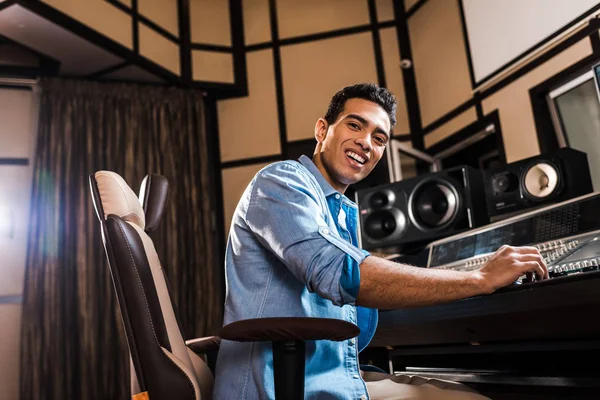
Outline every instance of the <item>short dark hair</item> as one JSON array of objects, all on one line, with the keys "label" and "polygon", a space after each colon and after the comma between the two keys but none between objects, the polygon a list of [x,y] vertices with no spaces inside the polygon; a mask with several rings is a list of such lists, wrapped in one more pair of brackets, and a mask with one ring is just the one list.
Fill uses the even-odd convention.
[{"label": "short dark hair", "polygon": [[395,117],[397,106],[396,97],[385,88],[380,87],[372,83],[363,83],[345,87],[336,93],[332,98],[328,107],[327,113],[324,117],[328,124],[333,124],[337,119],[343,110],[345,105],[346,101],[352,98],[358,98],[367,100],[376,103],[384,109],[388,115],[392,129],[396,123],[396,117]]}]

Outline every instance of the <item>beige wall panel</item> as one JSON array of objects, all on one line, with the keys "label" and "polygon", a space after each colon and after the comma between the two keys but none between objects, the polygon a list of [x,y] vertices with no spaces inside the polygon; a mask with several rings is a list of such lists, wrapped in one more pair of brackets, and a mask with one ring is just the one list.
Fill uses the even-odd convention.
[{"label": "beige wall panel", "polygon": [[0,296],[22,294],[29,233],[29,207],[30,203],[33,168],[32,158],[35,152],[37,130],[38,102],[37,93],[27,91],[4,89],[0,89],[0,157],[21,157],[30,159],[30,164],[26,166],[17,166],[5,165],[0,167],[0,255]]},{"label": "beige wall panel", "polygon": [[331,39],[281,47],[282,63],[282,75],[288,140],[300,140],[314,137],[314,127],[317,119],[325,115],[329,102],[334,94],[345,86],[360,83],[377,83],[377,78],[372,41],[372,36],[370,32]]},{"label": "beige wall panel", "polygon": [[[407,11],[419,1],[420,0],[405,0],[405,10]],[[443,0],[446,1],[448,0]]]},{"label": "beige wall panel", "polygon": [[460,114],[448,122],[427,134],[424,138],[425,147],[428,148],[465,127],[471,123],[477,120],[476,109],[473,107]]},{"label": "beige wall panel", "polygon": [[404,134],[410,132],[403,80],[402,71],[399,66],[400,62],[400,56],[396,32],[396,28],[388,28],[380,30],[380,35],[387,88],[396,96],[398,106],[396,116],[397,122],[393,131],[397,134]]},{"label": "beige wall panel", "polygon": [[21,314],[22,306],[19,304],[0,304],[0,334],[0,359],[3,361],[0,365],[0,383],[1,393],[0,398],[8,400],[15,400],[19,399],[19,381],[20,359],[20,336]]},{"label": "beige wall panel", "polygon": [[233,168],[229,168],[222,170],[222,177],[224,216],[225,233],[228,235],[232,218],[238,203],[248,184],[253,178],[256,173],[267,164],[258,164],[254,165]]},{"label": "beige wall panel", "polygon": [[206,43],[220,45],[231,45],[230,21],[229,2],[221,0],[190,0],[190,7],[191,31],[191,40],[195,43]]},{"label": "beige wall panel", "polygon": [[369,14],[367,1],[363,0],[305,0],[301,1],[297,0],[277,0],[278,25],[280,38],[285,38],[330,31],[362,25],[369,24]]},{"label": "beige wall panel", "polygon": [[131,27],[132,22],[130,16],[104,0],[80,0],[76,1],[70,0],[42,0],[44,2],[113,40],[131,49],[133,48],[132,30]]},{"label": "beige wall panel", "polygon": [[138,0],[138,7],[139,13],[171,33],[176,36],[179,36],[178,21],[178,13],[177,0]]},{"label": "beige wall panel", "polygon": [[277,110],[276,92],[274,78],[272,50],[259,51],[247,53],[248,87],[248,97],[218,101],[218,118],[220,137],[220,152],[222,162],[269,155],[276,155],[281,153],[280,146]]},{"label": "beige wall panel", "polygon": [[504,144],[507,158],[507,162],[512,162],[540,154],[540,150],[536,133],[535,124],[529,93],[530,89],[592,53],[590,41],[586,38],[553,58],[483,101],[484,114],[498,109]]},{"label": "beige wall panel", "polygon": [[[33,168],[31,165],[26,167],[22,166],[1,166],[0,171],[0,255],[0,296],[22,294],[27,252],[27,247],[29,232],[29,206],[31,198],[31,191]],[[10,235],[5,234],[10,231]]]},{"label": "beige wall panel", "polygon": [[193,80],[210,81],[224,83],[234,83],[234,75],[233,58],[232,54],[227,53],[213,52],[209,51],[193,50],[192,53],[192,62]]},{"label": "beige wall panel", "polygon": [[409,27],[418,94],[421,111],[423,126],[426,126],[466,101],[472,97],[472,93],[466,52],[463,39],[458,1],[438,0],[429,0],[414,16],[409,19]]},{"label": "beige wall panel", "polygon": [[268,0],[243,0],[242,7],[243,5],[244,34],[245,44],[248,45],[271,41],[271,35],[270,18]]},{"label": "beige wall panel", "polygon": [[142,24],[139,25],[140,45],[140,54],[178,75],[180,75],[180,59],[179,46]]},{"label": "beige wall panel", "polygon": [[393,0],[376,0],[376,4],[377,16],[379,22],[389,21],[394,20]]},{"label": "beige wall panel", "polygon": [[33,93],[29,91],[6,89],[0,89],[0,158],[6,157],[27,158],[31,156],[35,145],[35,136],[32,134],[37,116],[32,112],[33,108],[36,103]]}]

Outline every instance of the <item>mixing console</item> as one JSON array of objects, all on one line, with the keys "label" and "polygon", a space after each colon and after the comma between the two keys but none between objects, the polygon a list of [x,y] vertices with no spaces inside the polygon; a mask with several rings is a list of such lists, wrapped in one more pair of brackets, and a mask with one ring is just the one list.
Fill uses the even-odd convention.
[{"label": "mixing console", "polygon": [[[535,246],[544,258],[551,278],[600,269],[600,212],[600,193],[593,194],[584,196],[515,217],[475,230],[434,242],[429,247],[428,268],[463,270],[474,270],[484,265],[501,245],[524,246]],[[527,278],[523,276],[519,281],[527,283]]]}]

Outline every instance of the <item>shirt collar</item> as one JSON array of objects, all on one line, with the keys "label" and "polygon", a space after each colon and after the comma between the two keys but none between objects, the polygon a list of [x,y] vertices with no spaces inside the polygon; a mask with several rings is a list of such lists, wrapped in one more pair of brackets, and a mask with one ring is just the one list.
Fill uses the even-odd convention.
[{"label": "shirt collar", "polygon": [[[333,194],[340,193],[334,189],[325,178],[321,172],[310,158],[305,155],[299,157],[299,162],[307,168],[312,175],[316,178],[319,185],[323,191],[325,196],[327,197]],[[342,194],[342,198],[347,198]]]}]

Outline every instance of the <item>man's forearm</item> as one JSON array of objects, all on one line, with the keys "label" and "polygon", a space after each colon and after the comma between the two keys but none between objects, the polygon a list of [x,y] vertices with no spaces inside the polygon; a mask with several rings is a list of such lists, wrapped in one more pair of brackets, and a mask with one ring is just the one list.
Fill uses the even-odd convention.
[{"label": "man's forearm", "polygon": [[477,272],[466,272],[458,271],[420,268],[396,263],[374,256],[368,256],[360,265],[360,285],[356,304],[367,307],[385,309],[404,308],[433,305],[491,292],[484,280]]}]

